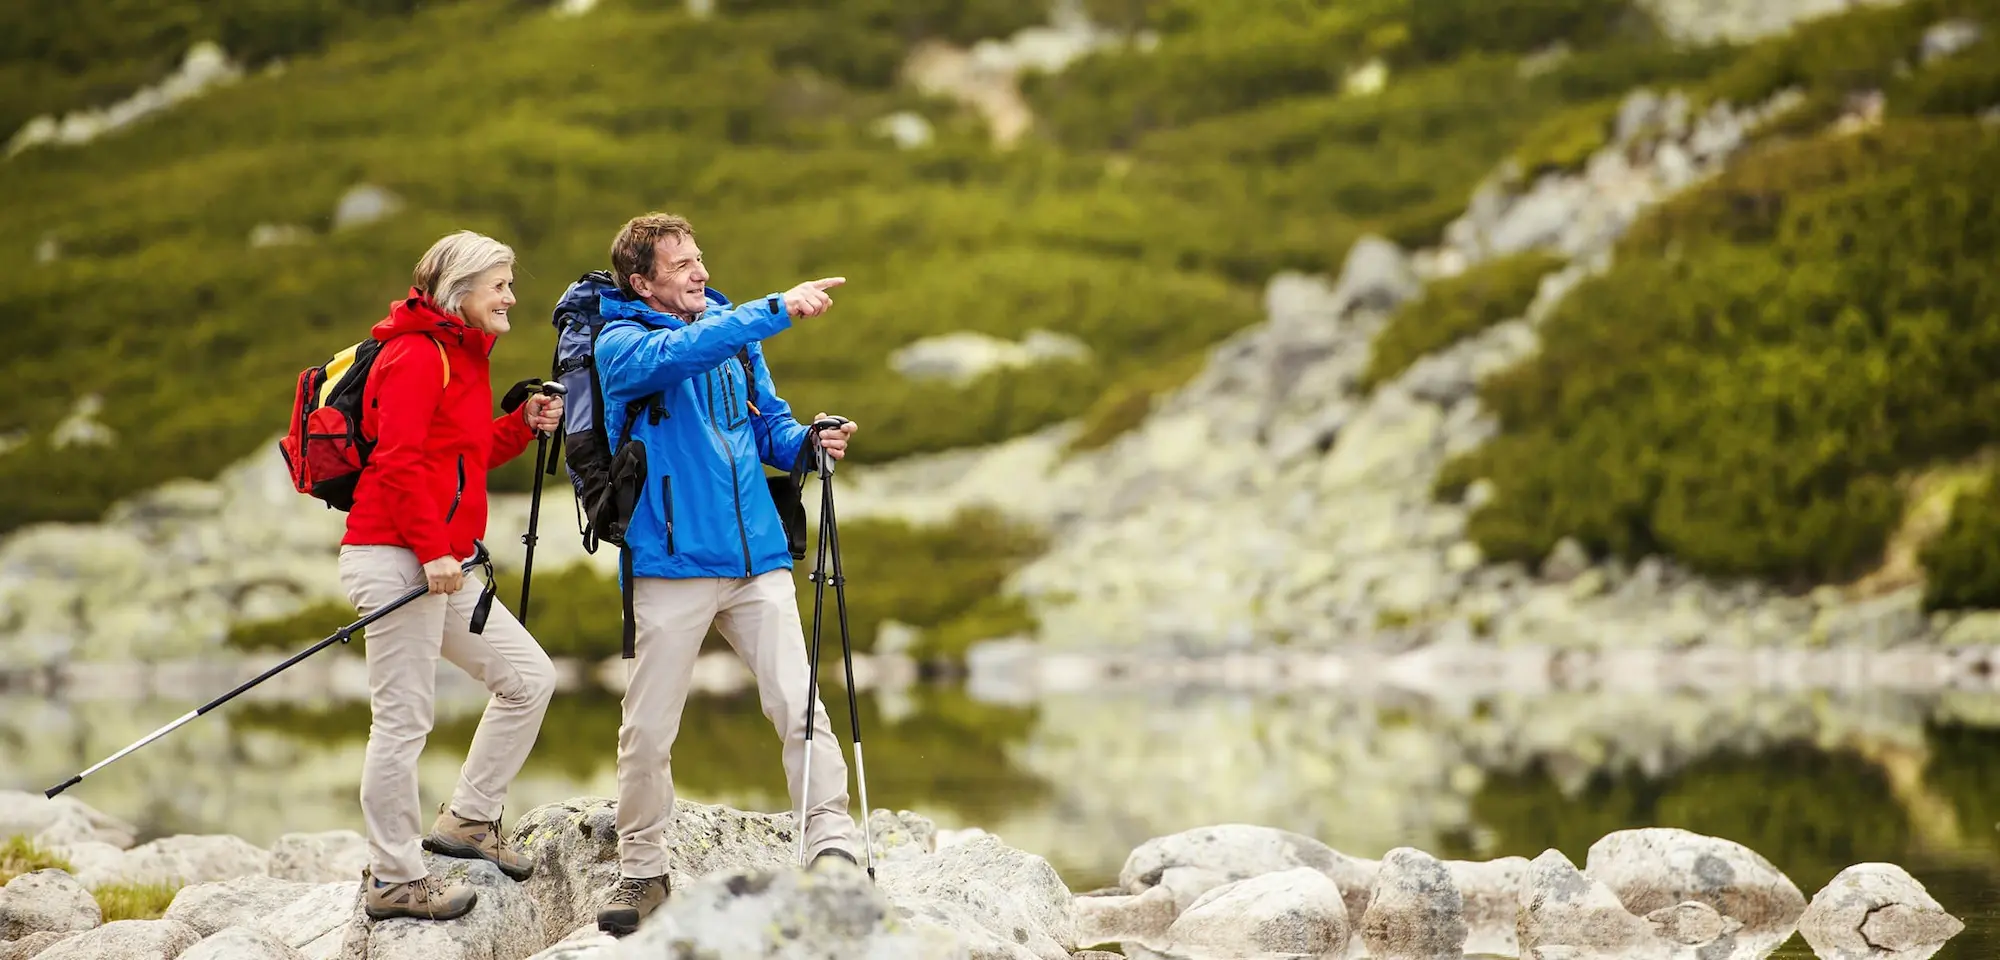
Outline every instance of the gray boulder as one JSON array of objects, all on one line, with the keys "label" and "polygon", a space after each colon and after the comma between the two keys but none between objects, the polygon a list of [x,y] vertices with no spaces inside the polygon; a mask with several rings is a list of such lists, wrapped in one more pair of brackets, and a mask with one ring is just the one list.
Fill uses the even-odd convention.
[{"label": "gray boulder", "polygon": [[1523,890],[1531,868],[1530,860],[1520,857],[1508,857],[1489,861],[1446,861],[1445,864],[1460,895],[1463,913],[1468,931],[1466,953],[1516,954],[1516,921]]},{"label": "gray boulder", "polygon": [[47,797],[39,793],[0,789],[0,838],[22,835],[37,838],[42,844],[66,844],[80,839],[109,843],[122,849],[133,845],[137,829],[131,824],[103,813],[70,796]]},{"label": "gray boulder", "polygon": [[662,957],[726,957],[732,960],[842,960],[849,958],[934,957],[943,960],[969,960],[970,953],[951,931],[939,925],[913,922],[898,911],[860,868],[834,861],[805,872],[789,865],[773,869],[720,871],[679,891],[634,934],[598,954],[579,954],[576,960],[655,960]]},{"label": "gray boulder", "polygon": [[313,833],[289,833],[282,836],[272,845],[269,862],[269,874],[279,879],[315,883],[355,881],[369,863],[366,839],[353,830],[334,830]]},{"label": "gray boulder", "polygon": [[465,880],[476,890],[477,901],[468,915],[444,922],[404,918],[374,921],[366,919],[357,885],[349,921],[344,930],[339,960],[521,960],[542,949],[550,941],[534,901],[526,890],[488,861],[449,858],[424,854],[425,864],[432,875]]},{"label": "gray boulder", "polygon": [[79,935],[75,933],[56,933],[45,932],[32,934],[16,940],[0,940],[0,960],[29,960],[40,955],[55,944]]},{"label": "gray boulder", "polygon": [[1422,292],[1422,285],[1403,250],[1395,243],[1379,236],[1368,235],[1360,238],[1350,248],[1335,288],[1335,295],[1349,310],[1359,308],[1386,311],[1394,309]]},{"label": "gray boulder", "polygon": [[180,960],[304,960],[301,954],[275,935],[257,928],[242,926],[234,926],[223,929],[196,944],[181,955]]},{"label": "gray boulder", "polygon": [[1964,930],[1964,924],[1944,909],[1915,878],[1900,866],[1884,863],[1862,863],[1843,870],[1815,896],[1797,924],[1809,944],[1824,956],[1866,956],[1875,951],[1904,951],[1944,943]]},{"label": "gray boulder", "polygon": [[1382,859],[1367,909],[1359,922],[1360,936],[1372,954],[1461,955],[1468,933],[1461,896],[1446,866],[1428,853],[1405,847],[1391,850]]},{"label": "gray boulder", "polygon": [[1120,873],[1120,884],[1135,894],[1159,884],[1169,868],[1197,868],[1224,883],[1305,866],[1326,874],[1342,890],[1349,917],[1360,917],[1366,909],[1378,864],[1340,854],[1316,839],[1289,831],[1248,824],[1223,824],[1192,829],[1146,841],[1130,853]]},{"label": "gray boulder", "polygon": [[1653,940],[1653,930],[1646,920],[1632,914],[1608,887],[1579,871],[1559,850],[1549,849],[1533,861],[1523,887],[1517,930],[1518,950],[1524,955],[1543,947],[1561,946],[1583,949],[1614,951],[1632,949]]},{"label": "gray boulder", "polygon": [[[877,809],[870,814],[868,826],[877,862],[919,857],[935,852],[937,831],[934,823],[927,818],[908,810],[892,813],[885,809]],[[865,859],[862,851],[855,851],[857,857]]]},{"label": "gray boulder", "polygon": [[270,859],[268,852],[237,837],[229,835],[196,835],[184,834],[162,838],[129,850],[108,881],[129,884],[196,884],[222,881],[249,876],[268,876]]},{"label": "gray boulder", "polygon": [[1346,950],[1351,932],[1340,890],[1323,872],[1303,867],[1237,881],[1211,891],[1173,922],[1167,934],[1166,952],[1195,956],[1242,957],[1263,955],[1338,956]]},{"label": "gray boulder", "polygon": [[1741,923],[1733,918],[1723,916],[1712,907],[1704,903],[1691,901],[1650,912],[1645,918],[1652,926],[1656,934],[1664,939],[1687,946],[1701,945],[1718,939],[1741,928]]},{"label": "gray boulder", "polygon": [[45,869],[19,875],[0,889],[0,941],[20,939],[36,933],[76,933],[96,928],[103,922],[100,907],[90,893],[74,878],[61,870]]},{"label": "gray boulder", "polygon": [[56,943],[38,955],[38,960],[174,960],[200,940],[201,936],[191,928],[176,921],[162,920],[124,920],[112,922]]},{"label": "gray boulder", "polygon": [[1077,947],[1089,947],[1118,944],[1129,941],[1161,942],[1181,911],[1176,905],[1173,892],[1164,886],[1157,886],[1135,895],[1079,896],[1073,902]]},{"label": "gray boulder", "polygon": [[1671,828],[1649,828],[1614,832],[1602,838],[1589,849],[1584,873],[1608,886],[1632,914],[1643,915],[1688,901],[1706,903],[1725,916],[1735,918],[1747,928],[1783,927],[1793,925],[1805,910],[1806,900],[1792,881],[1762,856],[1735,842]]},{"label": "gray boulder", "polygon": [[310,960],[327,960],[339,954],[354,914],[359,890],[357,882],[305,883],[262,877],[247,877],[223,882],[193,885],[180,889],[163,917],[184,922],[206,938],[231,927],[248,927],[268,933]]},{"label": "gray boulder", "polygon": [[882,892],[898,905],[913,906],[928,899],[958,904],[988,930],[1047,960],[1064,960],[1077,944],[1071,894],[1051,865],[1041,857],[1010,848],[989,834],[951,846],[928,857],[887,862],[877,869]]}]

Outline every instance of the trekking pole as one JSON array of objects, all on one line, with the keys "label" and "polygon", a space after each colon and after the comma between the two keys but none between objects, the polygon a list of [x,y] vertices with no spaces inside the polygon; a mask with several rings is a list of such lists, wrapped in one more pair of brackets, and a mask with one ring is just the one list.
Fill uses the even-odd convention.
[{"label": "trekking pole", "polygon": [[[845,580],[841,560],[831,484],[834,462],[818,446],[818,437],[822,430],[836,429],[847,422],[844,418],[828,417],[815,422],[811,429],[821,482],[821,513],[818,552],[812,578],[815,584],[815,598],[811,652],[812,698],[807,705],[807,785],[809,780],[812,730],[812,709],[817,700],[817,670],[825,584],[830,578],[835,588],[837,613],[839,621],[862,813],[861,822],[866,857],[865,866],[871,881],[875,878],[871,834],[868,827],[870,807],[868,802],[861,734],[858,713],[858,699],[852,664],[850,636],[844,590]],[[802,810],[800,820],[800,855],[803,860],[805,792],[802,788]],[[827,577],[827,556],[830,550],[832,558],[831,578]]]},{"label": "trekking pole", "polygon": [[[429,592],[428,583],[413,588],[407,593],[379,609],[339,629],[319,642],[210,702],[187,713],[161,728],[45,792],[45,797],[52,798],[106,766],[156,740],[336,642],[347,643],[355,632]],[[482,542],[475,540],[474,556],[461,564],[466,572],[488,562],[488,550]]]},{"label": "trekking pole", "polygon": [[[528,609],[532,572],[533,553],[538,537],[539,504],[543,488],[544,466],[552,473],[555,463],[547,458],[549,446],[549,433],[537,430],[538,442],[530,516],[527,529],[522,538],[525,548],[522,592],[518,620],[525,629],[528,622]],[[566,395],[566,388],[561,382],[552,380],[541,383],[539,391],[542,395],[560,397]]]}]

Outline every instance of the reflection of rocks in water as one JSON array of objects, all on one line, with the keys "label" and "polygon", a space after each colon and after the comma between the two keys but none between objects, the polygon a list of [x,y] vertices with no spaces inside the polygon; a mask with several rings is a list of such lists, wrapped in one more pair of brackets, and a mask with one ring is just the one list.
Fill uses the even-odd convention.
[{"label": "reflection of rocks in water", "polygon": [[[1233,694],[1078,694],[1044,698],[1034,731],[1009,755],[1056,791],[1051,806],[1010,810],[985,825],[1010,841],[1049,851],[1060,867],[1091,882],[1109,877],[1130,850],[1156,836],[1214,822],[1252,823],[1296,832],[1360,857],[1407,845],[1465,859],[1562,849],[1581,860],[1590,842],[1617,829],[1665,823],[1736,839],[1794,871],[1797,883],[1822,883],[1847,863],[1829,863],[1828,837],[1846,838],[1854,849],[1901,850],[1913,843],[1909,803],[1921,798],[1976,814],[2000,812],[1968,771],[1993,768],[2000,759],[2000,736],[1961,734],[1945,768],[1935,759],[1899,787],[1863,747],[1875,743],[1925,758],[1938,698],[1913,696],[1752,693],[1710,697],[1582,693],[1452,699],[1335,692],[1305,696]],[[1973,710],[1966,695],[1953,701],[1959,714]]]}]

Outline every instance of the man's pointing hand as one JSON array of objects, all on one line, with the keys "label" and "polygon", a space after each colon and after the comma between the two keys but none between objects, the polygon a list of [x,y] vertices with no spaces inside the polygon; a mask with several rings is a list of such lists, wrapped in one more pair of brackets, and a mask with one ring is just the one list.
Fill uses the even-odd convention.
[{"label": "man's pointing hand", "polygon": [[832,297],[827,291],[845,283],[845,277],[832,277],[800,283],[782,296],[788,312],[795,317],[817,317],[832,307]]}]

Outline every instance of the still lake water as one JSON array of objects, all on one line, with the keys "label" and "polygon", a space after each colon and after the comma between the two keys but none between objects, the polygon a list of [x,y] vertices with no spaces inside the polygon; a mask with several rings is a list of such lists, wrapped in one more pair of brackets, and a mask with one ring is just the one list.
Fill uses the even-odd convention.
[{"label": "still lake water", "polygon": [[[864,694],[861,707],[873,806],[917,810],[948,828],[978,826],[1048,858],[1077,892],[1113,883],[1128,852],[1145,839],[1201,825],[1242,821],[1295,830],[1366,858],[1406,844],[1449,858],[1532,857],[1553,846],[1581,865],[1591,842],[1613,829],[1672,825],[1743,842],[1781,867],[1809,897],[1847,864],[1880,859],[1904,865],[1969,927],[1933,956],[1955,960],[2000,957],[2000,694],[1805,691],[1662,694],[1591,691],[1448,695],[1330,689],[1305,693],[1123,689],[1046,696],[1023,703],[982,702],[960,687],[923,685]],[[265,845],[284,832],[361,827],[355,797],[368,720],[365,702],[298,704],[244,699],[229,704],[96,774],[68,794],[138,825],[145,839],[180,832],[228,832]],[[228,687],[168,700],[0,697],[0,788],[42,791]],[[787,809],[774,736],[752,693],[691,698],[674,754],[674,777],[684,798],[770,811]],[[509,802],[508,822],[534,805],[578,795],[614,796],[618,700],[602,692],[560,693]],[[464,697],[442,703],[420,774],[427,811],[448,793],[482,703]],[[846,698],[835,679],[823,687],[839,741],[848,742]],[[1800,937],[1772,956],[1812,957]]]}]

